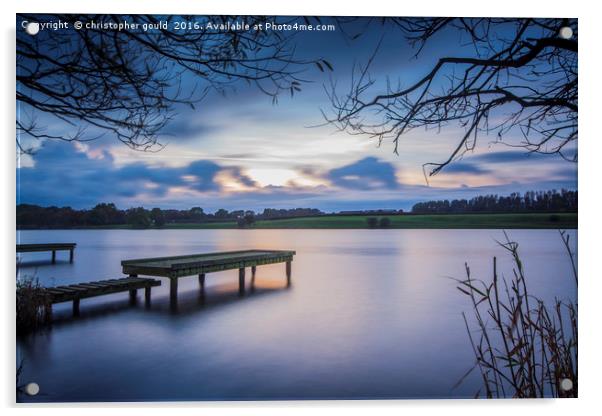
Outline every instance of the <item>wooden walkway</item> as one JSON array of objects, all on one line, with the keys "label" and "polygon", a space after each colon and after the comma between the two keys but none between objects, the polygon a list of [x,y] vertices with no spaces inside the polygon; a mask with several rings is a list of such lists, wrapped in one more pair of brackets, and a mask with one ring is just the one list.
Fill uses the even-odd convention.
[{"label": "wooden walkway", "polygon": [[125,260],[121,262],[123,273],[133,277],[140,275],[166,277],[170,279],[170,296],[172,303],[177,302],[177,287],[179,277],[198,275],[200,287],[204,291],[206,273],[235,269],[239,269],[239,294],[245,294],[245,268],[250,267],[253,283],[257,266],[278,263],[286,263],[287,284],[290,285],[291,275],[291,263],[296,252],[288,250],[244,250],[240,251],[223,252],[152,258]]},{"label": "wooden walkway", "polygon": [[150,301],[151,287],[162,285],[159,280],[144,278],[126,278],[105,280],[46,288],[45,293],[49,298],[51,304],[73,301],[73,312],[75,315],[79,314],[79,309],[80,299],[94,297],[122,292],[129,291],[130,297],[130,301],[135,301],[137,294],[137,289],[145,288],[145,298],[148,303]]},{"label": "wooden walkway", "polygon": [[43,252],[52,251],[52,264],[56,264],[56,251],[69,251],[70,255],[69,259],[70,263],[73,263],[74,254],[74,250],[76,246],[76,243],[45,243],[41,244],[16,244],[16,253],[31,252]]}]

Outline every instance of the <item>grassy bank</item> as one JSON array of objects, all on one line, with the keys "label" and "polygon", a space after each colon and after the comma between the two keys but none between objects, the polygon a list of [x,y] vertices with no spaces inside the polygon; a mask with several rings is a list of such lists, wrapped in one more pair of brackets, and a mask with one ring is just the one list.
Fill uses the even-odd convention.
[{"label": "grassy bank", "polygon": [[[577,213],[560,213],[556,214],[544,213],[527,213],[513,214],[458,214],[414,215],[368,216],[362,215],[306,217],[269,220],[259,220],[250,228],[261,229],[356,229],[369,228],[367,217],[389,218],[391,224],[386,228],[409,229],[503,229],[568,229],[577,228]],[[226,222],[194,223],[166,224],[162,229],[235,229],[238,225],[233,221]],[[131,229],[130,225],[94,227],[96,229],[100,228],[113,229]]]},{"label": "grassy bank", "polygon": [[[577,214],[456,214],[444,214],[442,215],[406,215],[386,216],[390,221],[390,228],[492,228],[577,228]],[[328,216],[326,217],[311,217],[266,221],[258,221],[254,228],[368,228],[367,216]]]}]

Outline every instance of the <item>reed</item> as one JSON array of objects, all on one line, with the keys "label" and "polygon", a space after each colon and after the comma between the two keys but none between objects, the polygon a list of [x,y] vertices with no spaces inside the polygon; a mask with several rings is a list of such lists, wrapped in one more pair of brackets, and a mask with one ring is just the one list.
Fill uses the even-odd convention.
[{"label": "reed", "polygon": [[16,285],[16,328],[17,334],[26,334],[41,327],[50,321],[52,313],[52,309],[50,301],[43,288],[39,283],[37,278],[27,276],[19,277],[18,275]]},{"label": "reed", "polygon": [[18,397],[24,393],[25,393],[25,386],[22,382],[22,378],[24,361],[25,360],[21,359],[18,366],[17,365],[16,374],[16,393],[17,397]]},{"label": "reed", "polygon": [[[479,371],[483,386],[474,397],[502,398],[578,397],[577,357],[577,303],[556,298],[552,304],[548,304],[529,293],[523,263],[520,256],[518,243],[511,241],[505,233],[506,241],[499,243],[511,257],[513,264],[513,273],[509,279],[498,277],[497,258],[493,258],[493,280],[486,282],[472,277],[470,267],[465,263],[466,279],[456,279],[458,290],[470,299],[472,310],[471,315],[462,314],[470,342],[476,359],[473,367],[459,380],[458,385],[474,370]],[[560,231],[561,237],[571,263],[574,280],[578,281],[574,255],[570,247],[570,234]]]}]

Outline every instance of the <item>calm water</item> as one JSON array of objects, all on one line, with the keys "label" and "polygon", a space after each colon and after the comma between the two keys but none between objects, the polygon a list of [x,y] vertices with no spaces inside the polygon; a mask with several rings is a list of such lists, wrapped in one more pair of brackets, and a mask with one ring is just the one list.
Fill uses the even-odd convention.
[{"label": "calm water", "polygon": [[[470,264],[474,277],[490,278],[492,257],[497,254],[502,272],[509,274],[510,260],[494,239],[504,239],[499,230],[110,230],[20,231],[19,242],[76,242],[75,262],[69,265],[67,252],[59,252],[57,265],[49,265],[50,253],[23,254],[21,274],[36,275],[45,286],[121,277],[120,261],[129,258],[150,257],[251,248],[296,249],[291,286],[287,289],[284,264],[257,267],[256,291],[237,297],[237,270],[208,274],[205,298],[200,297],[196,277],[180,279],[178,313],[169,310],[168,280],[153,290],[151,307],[145,307],[141,292],[138,305],[130,305],[126,293],[81,301],[81,317],[71,318],[71,304],[55,305],[55,322],[50,330],[18,341],[18,358],[24,358],[24,382],[36,381],[41,387],[40,395],[26,401],[91,401],[382,398],[472,397],[480,386],[476,373],[457,389],[452,387],[474,362],[460,312],[470,310],[467,300],[447,277],[464,277],[464,261]],[[570,267],[557,230],[513,230],[509,235],[521,244],[531,292],[543,298],[577,298]]]}]

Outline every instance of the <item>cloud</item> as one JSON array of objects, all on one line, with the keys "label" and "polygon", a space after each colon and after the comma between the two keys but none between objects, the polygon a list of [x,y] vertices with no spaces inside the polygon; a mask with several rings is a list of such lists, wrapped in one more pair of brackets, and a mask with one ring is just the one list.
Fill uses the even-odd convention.
[{"label": "cloud", "polygon": [[197,114],[189,112],[185,112],[184,114],[179,114],[177,118],[169,121],[161,131],[161,135],[166,137],[166,141],[171,141],[173,139],[180,141],[201,138],[205,137],[218,130],[215,126],[211,126],[205,123],[202,124]]},{"label": "cloud", "polygon": [[224,167],[208,160],[196,160],[183,167],[153,167],[141,162],[116,167],[112,155],[106,149],[97,157],[93,157],[71,144],[56,142],[48,142],[32,157],[35,163],[34,167],[23,167],[17,170],[18,192],[18,202],[48,205],[71,205],[75,207],[84,207],[91,206],[101,201],[109,201],[122,198],[132,200],[131,204],[138,203],[146,198],[164,197],[172,188],[177,187],[193,193],[201,193],[221,190],[222,186],[216,177],[224,171],[233,180],[241,183],[248,187],[254,187],[258,185],[238,167]]},{"label": "cloud", "polygon": [[448,165],[443,168],[442,174],[483,174],[490,173],[491,170],[478,165],[471,162],[460,161],[456,161]]},{"label": "cloud", "polygon": [[381,161],[374,157],[367,157],[345,166],[331,170],[326,174],[326,179],[330,180],[334,185],[344,188],[360,190],[383,189],[396,189],[400,187],[396,177],[394,166],[390,163]]},{"label": "cloud", "polygon": [[530,153],[523,151],[498,151],[496,152],[492,152],[471,156],[470,159],[475,162],[482,163],[506,163],[525,162],[542,160],[557,161],[559,158],[553,156],[536,153]]},{"label": "cloud", "polygon": [[549,155],[537,153],[530,153],[523,151],[500,151],[471,155],[467,155],[461,160],[453,162],[442,170],[441,174],[466,174],[498,176],[503,175],[507,177],[515,175],[520,172],[524,172],[524,176],[528,176],[533,174],[537,171],[543,181],[553,178],[576,178],[577,170],[577,165],[566,161],[557,155]]}]

